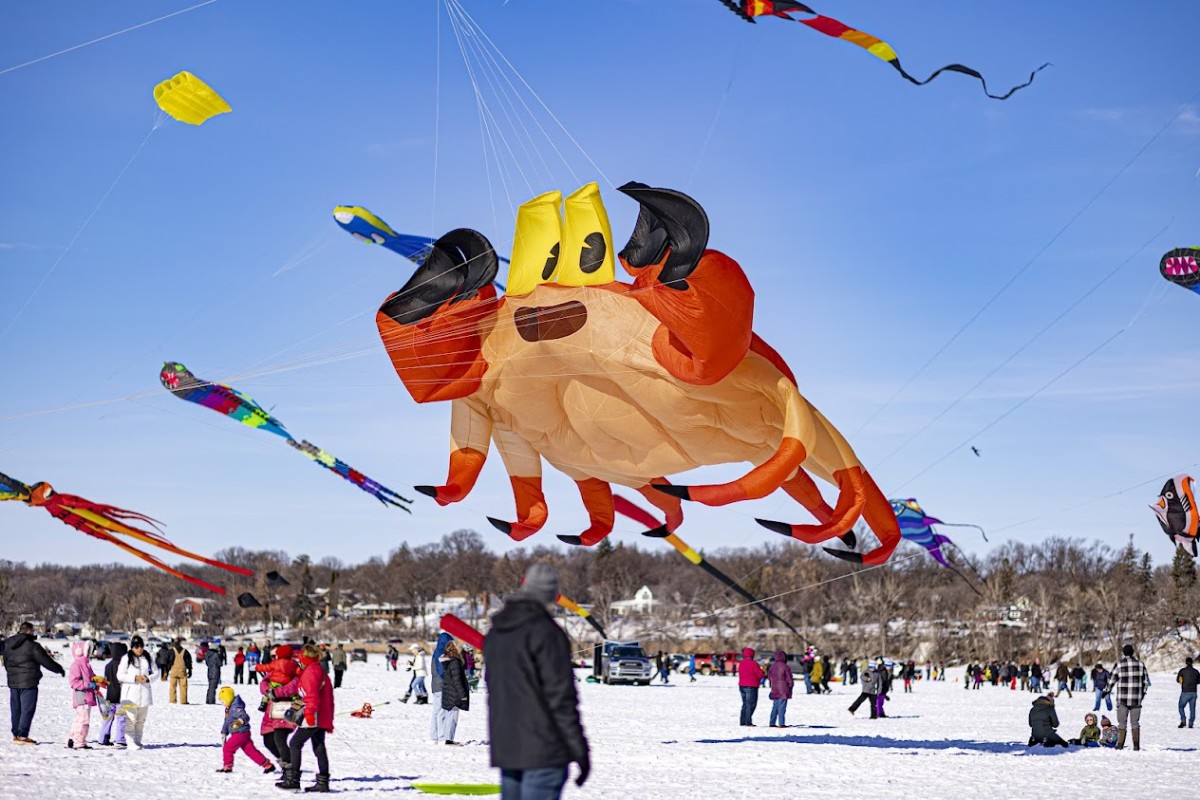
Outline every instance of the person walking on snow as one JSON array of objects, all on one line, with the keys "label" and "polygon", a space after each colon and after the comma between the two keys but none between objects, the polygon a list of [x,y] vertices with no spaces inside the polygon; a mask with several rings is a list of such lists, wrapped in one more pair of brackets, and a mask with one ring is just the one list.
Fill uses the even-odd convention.
[{"label": "person walking on snow", "polygon": [[4,661],[8,686],[10,690],[10,705],[13,741],[19,744],[37,744],[29,736],[38,701],[38,689],[43,669],[65,676],[65,669],[55,661],[35,639],[31,622],[23,622],[18,627],[18,633],[4,641]]},{"label": "person walking on snow", "polygon": [[155,657],[155,664],[159,671],[161,681],[166,682],[169,678],[169,673],[174,660],[174,653],[170,644],[164,642],[160,647]]},{"label": "person walking on snow", "polygon": [[754,727],[753,716],[758,700],[759,687],[764,677],[763,670],[755,659],[755,649],[746,647],[742,652],[742,659],[737,664],[739,690],[741,697],[741,708],[740,725],[744,727]]},{"label": "person walking on snow", "polygon": [[266,773],[275,772],[275,766],[253,744],[249,717],[243,701],[235,692],[232,687],[226,686],[219,690],[218,697],[225,708],[225,713],[221,731],[223,739],[223,766],[216,771],[223,773],[233,772],[233,764],[236,753],[241,750]]},{"label": "person walking on snow", "polygon": [[105,696],[108,708],[101,730],[100,745],[105,746],[115,745],[122,748],[126,747],[126,717],[121,708],[122,685],[118,677],[120,666],[128,651],[125,643],[117,642],[111,646],[111,659],[105,667],[104,674],[107,681]]},{"label": "person walking on snow", "polygon": [[72,691],[72,705],[76,714],[66,742],[66,748],[87,750],[92,749],[88,744],[91,709],[97,705],[96,694],[96,676],[91,668],[88,641],[83,640],[72,643],[71,648],[73,659],[67,674],[68,683]]},{"label": "person walking on snow", "polygon": [[144,642],[140,636],[134,636],[131,640],[129,653],[118,670],[118,679],[122,686],[121,707],[126,716],[126,731],[130,739],[130,748],[136,750],[141,750],[143,746],[143,731],[149,707],[153,704],[151,682],[154,676],[154,667],[149,656],[144,651]]},{"label": "person walking on snow", "polygon": [[298,694],[304,699],[303,719],[289,746],[289,766],[282,781],[275,783],[278,789],[299,789],[303,745],[311,741],[318,764],[315,784],[305,788],[306,792],[329,793],[330,768],[325,741],[326,735],[334,732],[334,697],[332,684],[320,664],[322,652],[315,644],[309,643],[302,648],[300,659],[301,669],[297,678],[289,685],[272,690],[276,698],[291,697]]},{"label": "person walking on snow", "polygon": [[236,685],[244,683],[245,678],[245,663],[246,659],[244,651],[242,647],[238,647],[233,659],[234,665],[233,683]]},{"label": "person walking on snow", "polygon": [[1060,661],[1057,666],[1055,674],[1055,679],[1057,683],[1059,696],[1065,691],[1069,698],[1073,697],[1070,684],[1071,678],[1071,673],[1070,669],[1065,662]]},{"label": "person walking on snow", "polygon": [[590,754],[580,719],[570,643],[564,631],[554,621],[549,612],[559,593],[558,572],[548,564],[535,563],[528,568],[519,591],[506,597],[502,609],[494,616],[483,649],[488,659],[484,677],[488,689],[490,764],[501,770],[501,800],[558,800],[568,776],[569,764],[578,763],[577,787],[584,784],[590,773]]},{"label": "person walking on snow", "polygon": [[1108,690],[1111,679],[1111,675],[1102,664],[1097,663],[1091,674],[1096,699],[1095,700],[1094,712],[1099,712],[1102,700],[1106,702],[1108,711],[1113,711],[1113,703],[1111,694]]},{"label": "person walking on snow", "polygon": [[220,650],[215,647],[209,647],[205,653],[204,662],[207,668],[208,691],[206,697],[206,703],[215,705],[217,701],[216,695],[221,679],[222,656]]},{"label": "person walking on snow", "polygon": [[877,661],[876,671],[877,675],[877,691],[875,697],[876,717],[885,719],[884,704],[889,699],[889,693],[892,687],[892,672],[891,665],[881,656]]},{"label": "person walking on snow", "polygon": [[689,678],[689,682],[696,682],[696,677],[697,670],[695,653],[694,653],[689,656],[688,672]]},{"label": "person walking on snow", "polygon": [[409,686],[401,702],[407,703],[409,698],[416,692],[416,704],[428,704],[428,696],[425,681],[428,672],[426,657],[422,646],[414,643],[410,647],[410,655],[406,664],[406,671],[412,673]]},{"label": "person walking on snow", "polygon": [[[275,716],[271,713],[271,704],[274,700],[273,690],[292,683],[295,677],[298,665],[292,658],[292,651],[290,645],[282,645],[276,649],[276,659],[257,668],[256,678],[261,677],[259,688],[262,698],[260,706],[263,716],[260,725],[260,733],[265,747],[276,759],[281,770],[287,770],[290,764],[289,738],[297,727],[291,721]],[[291,697],[277,701],[284,707],[289,706]]]},{"label": "person walking on snow", "polygon": [[793,694],[794,680],[790,666],[787,662],[787,656],[784,650],[776,650],[773,661],[767,672],[767,677],[770,688],[769,697],[773,702],[768,726],[782,728],[787,727],[785,719],[787,705]]},{"label": "person walking on snow", "polygon": [[1130,644],[1125,644],[1122,649],[1123,656],[1114,668],[1112,679],[1112,690],[1116,694],[1118,733],[1117,750],[1123,749],[1126,741],[1126,729],[1127,723],[1132,730],[1133,750],[1140,751],[1140,720],[1142,703],[1149,684],[1149,677],[1146,668],[1134,655],[1134,647]]},{"label": "person walking on snow", "polygon": [[343,676],[348,666],[348,661],[346,652],[343,645],[338,643],[331,656],[331,661],[333,669],[334,685],[335,689],[341,687]]},{"label": "person walking on snow", "polygon": [[849,708],[849,712],[854,715],[857,709],[864,701],[868,703],[871,719],[877,719],[877,714],[875,701],[879,685],[879,676],[873,668],[869,668],[861,673],[859,684],[860,688],[860,695]]},{"label": "person walking on snow", "polygon": [[[1185,667],[1180,670],[1177,675],[1177,681],[1180,685],[1181,691],[1178,703],[1178,709],[1180,717],[1179,728],[1183,728],[1186,724],[1189,729],[1194,726],[1197,698],[1197,686],[1200,681],[1200,672],[1193,667],[1193,659],[1189,657],[1185,661]],[[1185,712],[1189,713],[1185,721]]]}]

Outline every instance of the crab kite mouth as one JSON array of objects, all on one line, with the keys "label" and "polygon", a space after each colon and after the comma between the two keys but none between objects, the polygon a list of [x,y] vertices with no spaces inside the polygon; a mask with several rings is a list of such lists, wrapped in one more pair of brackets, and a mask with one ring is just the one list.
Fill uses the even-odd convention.
[{"label": "crab kite mouth", "polygon": [[514,313],[514,323],[521,338],[527,342],[550,341],[568,337],[582,328],[587,320],[587,307],[578,301],[570,301],[566,303],[544,307],[525,307],[517,309]]}]

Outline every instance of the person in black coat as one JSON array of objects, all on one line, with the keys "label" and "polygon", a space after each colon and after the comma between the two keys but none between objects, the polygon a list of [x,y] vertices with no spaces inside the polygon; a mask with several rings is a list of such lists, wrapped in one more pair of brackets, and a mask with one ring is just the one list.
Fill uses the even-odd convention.
[{"label": "person in black coat", "polygon": [[65,676],[65,669],[53,659],[35,639],[32,624],[23,621],[18,628],[18,633],[6,640],[4,644],[4,663],[7,675],[7,683],[10,689],[10,704],[13,741],[19,744],[36,744],[29,735],[38,700],[38,686],[44,669]]},{"label": "person in black coat", "polygon": [[1065,748],[1069,746],[1068,742],[1063,739],[1056,732],[1059,722],[1055,708],[1053,692],[1043,696],[1039,696],[1033,703],[1028,718],[1031,731],[1029,746],[1040,744],[1045,747],[1061,746]]},{"label": "person in black coat", "polygon": [[547,610],[559,595],[557,571],[549,565],[537,563],[528,568],[520,591],[506,598],[504,606],[494,617],[483,648],[487,659],[485,674],[488,693],[491,766],[501,769],[503,797],[521,797],[524,792],[547,798],[558,798],[568,777],[568,765],[574,761],[580,767],[575,783],[582,787],[590,772],[589,748],[580,719],[569,640]]},{"label": "person in black coat", "polygon": [[160,647],[155,657],[155,665],[159,669],[161,681],[166,682],[168,679],[168,675],[174,659],[174,653],[168,643],[163,643]]},{"label": "person in black coat", "polygon": [[441,700],[441,707],[445,713],[443,720],[445,743],[449,745],[460,744],[454,740],[459,711],[469,711],[469,686],[467,682],[463,657],[455,641],[449,641],[441,657],[443,668]]},{"label": "person in black coat", "polygon": [[127,646],[121,642],[116,642],[111,647],[111,659],[105,667],[104,676],[108,682],[105,692],[105,699],[109,705],[109,711],[102,725],[100,744],[104,746],[116,745],[120,747],[126,747],[126,716],[119,710],[121,705],[121,683],[117,676],[120,662],[128,652]]}]

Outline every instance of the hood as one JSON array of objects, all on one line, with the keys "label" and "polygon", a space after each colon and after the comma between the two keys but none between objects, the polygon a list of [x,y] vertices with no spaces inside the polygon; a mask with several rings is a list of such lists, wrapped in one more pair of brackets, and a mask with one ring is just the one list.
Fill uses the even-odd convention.
[{"label": "hood", "polygon": [[774,655],[774,661],[779,662],[786,662],[787,658],[785,651],[781,650],[777,650]]},{"label": "hood", "polygon": [[1041,706],[1048,706],[1053,707],[1054,703],[1052,699],[1045,696],[1041,696],[1033,701],[1032,706],[1036,707]]},{"label": "hood", "polygon": [[503,607],[492,619],[492,629],[503,632],[511,631],[540,617],[548,615],[544,604],[534,597],[521,593],[517,593],[508,596]]},{"label": "hood", "polygon": [[87,659],[88,655],[88,642],[84,640],[71,643],[71,653],[74,659],[78,660],[83,659]]},{"label": "hood", "polygon": [[5,652],[14,652],[27,644],[35,640],[33,634],[18,633],[8,638],[5,642]]},{"label": "hood", "polygon": [[755,655],[755,649],[747,647],[743,649],[742,654],[744,659],[753,659]]},{"label": "hood", "polygon": [[110,645],[110,650],[111,660],[118,661],[128,653],[128,647],[123,643],[117,642]]}]

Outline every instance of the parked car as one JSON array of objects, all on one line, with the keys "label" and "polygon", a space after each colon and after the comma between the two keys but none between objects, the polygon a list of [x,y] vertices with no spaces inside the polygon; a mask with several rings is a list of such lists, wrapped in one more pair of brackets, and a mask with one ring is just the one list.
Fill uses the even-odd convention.
[{"label": "parked car", "polygon": [[350,651],[350,661],[353,662],[358,661],[367,663],[368,657],[367,651],[363,648],[355,648]]}]

